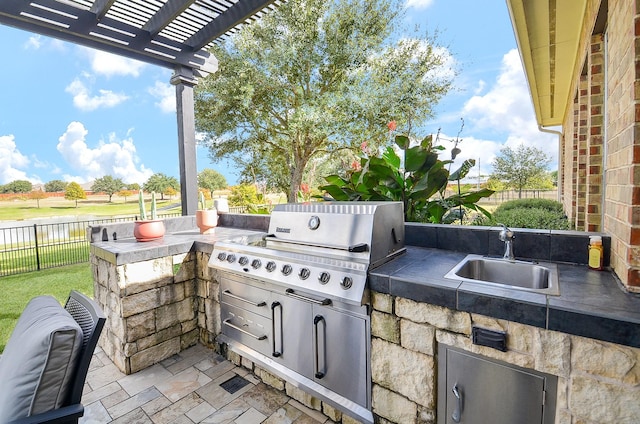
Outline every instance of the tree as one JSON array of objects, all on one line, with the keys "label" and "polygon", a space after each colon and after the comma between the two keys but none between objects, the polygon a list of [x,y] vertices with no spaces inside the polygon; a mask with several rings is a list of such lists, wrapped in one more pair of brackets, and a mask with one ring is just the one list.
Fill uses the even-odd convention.
[{"label": "tree", "polygon": [[128,202],[127,201],[127,197],[128,197],[134,194],[134,191],[132,190],[127,189],[123,189],[119,191],[118,191],[117,195],[124,198],[124,203]]},{"label": "tree", "polygon": [[228,199],[231,206],[249,206],[257,204],[259,202],[257,190],[255,185],[249,184],[241,184],[231,188],[231,193]]},{"label": "tree", "polygon": [[27,193],[31,192],[33,188],[32,183],[26,180],[14,180],[0,187],[0,191],[3,193]]},{"label": "tree", "polygon": [[75,207],[78,208],[78,199],[87,199],[86,193],[78,183],[74,182],[71,182],[66,185],[64,198],[68,200],[75,200]]},{"label": "tree", "polygon": [[67,183],[61,180],[52,180],[46,183],[44,187],[46,192],[60,192],[65,190]]},{"label": "tree", "polygon": [[212,169],[205,169],[198,174],[198,183],[199,187],[206,189],[210,192],[211,199],[212,198],[215,190],[222,190],[228,186],[226,179],[223,175],[216,171]]},{"label": "tree", "polygon": [[119,178],[114,179],[111,175],[107,175],[96,179],[92,185],[91,190],[95,193],[103,192],[109,196],[109,204],[112,200],[112,196],[116,193],[124,188],[125,186],[124,182]]},{"label": "tree", "polygon": [[180,184],[175,177],[170,177],[162,173],[156,173],[151,176],[143,186],[144,190],[148,192],[155,192],[161,194],[161,200],[164,200],[164,195],[167,189],[171,187],[177,191],[180,190]]},{"label": "tree", "polygon": [[522,190],[526,188],[532,188],[531,185],[534,181],[542,179],[547,173],[547,168],[551,160],[544,151],[534,147],[528,147],[521,143],[515,150],[508,146],[501,149],[498,155],[493,162],[493,172],[491,176],[505,183],[507,187],[517,190],[521,199]]},{"label": "tree", "polygon": [[211,158],[217,160],[231,156],[235,159],[246,181],[261,175],[269,185],[276,185],[286,193],[289,201],[295,201],[307,165],[311,159],[322,156],[338,156],[357,147],[368,139],[371,145],[387,140],[387,122],[394,121],[410,129],[432,117],[435,104],[450,89],[452,73],[437,72],[443,68],[444,56],[436,46],[434,37],[416,33],[409,37],[393,33],[398,28],[405,28],[402,18],[404,0],[359,0],[339,2],[319,0],[290,0],[211,51],[221,63],[219,71],[206,77],[196,88],[196,127],[206,135]]},{"label": "tree", "polygon": [[136,183],[129,183],[131,184],[127,184],[126,187],[127,190],[132,191],[138,192],[141,189],[140,184]]},{"label": "tree", "polygon": [[29,194],[29,198],[33,200],[36,200],[37,204],[37,208],[40,208],[39,203],[40,199],[44,199],[48,196],[40,189],[39,190],[35,190],[30,192]]}]

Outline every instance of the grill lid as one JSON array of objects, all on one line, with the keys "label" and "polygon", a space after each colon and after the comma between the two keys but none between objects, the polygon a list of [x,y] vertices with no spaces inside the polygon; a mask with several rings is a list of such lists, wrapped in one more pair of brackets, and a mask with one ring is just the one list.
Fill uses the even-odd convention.
[{"label": "grill lid", "polygon": [[386,261],[404,248],[404,223],[403,206],[401,202],[319,202],[315,203],[281,204],[276,206],[271,215],[269,230],[269,234],[266,238],[267,246],[285,250],[313,252],[319,254],[337,255],[365,262],[374,267]]}]

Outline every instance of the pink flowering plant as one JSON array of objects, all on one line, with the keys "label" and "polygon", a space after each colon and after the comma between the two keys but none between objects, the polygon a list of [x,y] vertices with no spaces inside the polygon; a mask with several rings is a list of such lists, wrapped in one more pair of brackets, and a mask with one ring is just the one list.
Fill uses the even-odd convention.
[{"label": "pink flowering plant", "polygon": [[[446,148],[434,144],[432,135],[428,135],[416,145],[412,146],[408,135],[395,135],[394,144],[388,146],[378,155],[372,153],[366,143],[362,144],[358,163],[354,162],[344,176],[332,175],[324,177],[328,184],[318,187],[336,200],[389,201],[403,201],[406,221],[440,223],[450,223],[462,218],[461,211],[468,209],[480,212],[490,218],[490,213],[476,204],[480,199],[492,195],[492,190],[484,189],[455,194],[445,197],[445,190],[449,182],[463,179],[475,164],[475,160],[465,160],[459,169],[452,173],[448,169],[454,160],[439,160],[438,153]],[[393,121],[388,124],[389,132],[394,132],[397,124]],[[455,149],[459,150],[456,143]]]}]

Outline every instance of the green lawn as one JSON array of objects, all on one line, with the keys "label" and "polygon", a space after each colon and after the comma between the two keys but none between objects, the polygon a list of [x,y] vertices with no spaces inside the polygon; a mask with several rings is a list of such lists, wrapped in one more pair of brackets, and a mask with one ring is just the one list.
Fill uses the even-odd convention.
[{"label": "green lawn", "polygon": [[67,299],[70,290],[74,289],[93,297],[93,281],[90,264],[86,263],[34,272],[8,276],[0,278],[0,289],[2,294],[0,298],[0,352],[2,352],[22,311],[30,299],[39,295],[52,295],[62,303]]}]

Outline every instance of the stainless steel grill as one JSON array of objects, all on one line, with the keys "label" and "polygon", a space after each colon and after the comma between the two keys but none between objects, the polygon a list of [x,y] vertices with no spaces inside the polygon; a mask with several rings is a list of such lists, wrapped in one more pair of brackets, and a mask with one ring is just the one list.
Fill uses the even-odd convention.
[{"label": "stainless steel grill", "polygon": [[219,271],[222,329],[220,340],[239,353],[348,414],[364,422],[374,422],[371,410],[370,353],[370,320],[368,302],[367,277],[370,270],[404,252],[404,228],[402,203],[396,202],[329,202],[321,203],[278,205],[272,213],[268,233],[253,237],[216,242],[209,266]]}]

